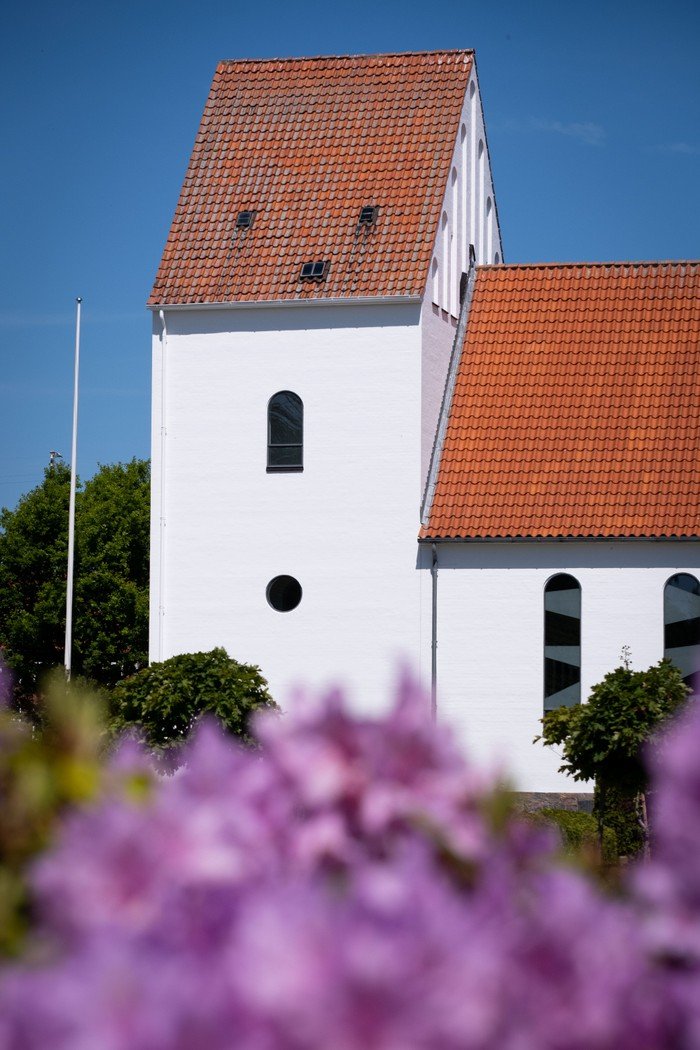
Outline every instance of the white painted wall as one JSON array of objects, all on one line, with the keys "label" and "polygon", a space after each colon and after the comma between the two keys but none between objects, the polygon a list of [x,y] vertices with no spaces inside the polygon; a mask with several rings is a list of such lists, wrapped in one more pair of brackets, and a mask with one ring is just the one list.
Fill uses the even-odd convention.
[{"label": "white painted wall", "polygon": [[474,243],[477,264],[491,264],[503,258],[480,94],[476,72],[474,68],[467,88],[447,182],[433,253],[431,276],[426,296],[447,315],[457,318],[459,311],[459,285],[461,274],[468,270],[468,245]]},{"label": "white painted wall", "polygon": [[[544,585],[554,573],[565,572],[577,577],[582,589],[582,699],[607,672],[620,665],[622,646],[630,646],[633,668],[644,669],[663,657],[663,588],[670,575],[684,571],[697,575],[700,564],[700,543],[561,543],[439,544],[438,607],[438,715],[454,726],[468,751],[480,762],[503,761],[518,789],[530,791],[581,791],[584,787],[558,772],[559,756],[531,740],[538,732],[543,706]],[[430,549],[421,550],[421,563],[426,580],[422,591],[424,638],[430,629]],[[423,677],[429,678],[429,654],[422,653]]]},{"label": "white painted wall", "polygon": [[422,365],[421,460],[422,488],[425,485],[444,392],[447,373],[456,331],[456,321],[430,301],[430,296],[425,296],[421,314]]},{"label": "white painted wall", "polygon": [[[357,701],[375,706],[385,697],[399,658],[416,661],[421,648],[420,590],[424,574],[416,572],[416,547],[421,489],[421,354],[419,305],[312,305],[290,308],[166,311],[164,400],[160,390],[162,344],[157,316],[154,327],[152,618],[151,660],[222,645],[237,659],[261,665],[276,698],[287,704],[292,687],[340,681],[349,685]],[[285,388],[296,392],[305,404],[304,473],[266,473],[266,411],[270,395]],[[266,585],[276,574],[289,574],[299,579],[304,593],[300,606],[290,613],[278,613],[266,603]]]}]

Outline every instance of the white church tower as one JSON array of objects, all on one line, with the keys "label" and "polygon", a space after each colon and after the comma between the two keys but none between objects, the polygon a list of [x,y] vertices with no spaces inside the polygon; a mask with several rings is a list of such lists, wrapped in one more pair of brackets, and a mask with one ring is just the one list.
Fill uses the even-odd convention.
[{"label": "white church tower", "polygon": [[283,704],[295,685],[339,682],[350,688],[357,703],[373,706],[386,694],[401,659],[430,676],[430,641],[421,637],[430,585],[417,570],[420,508],[460,307],[468,288],[470,262],[499,263],[502,249],[474,56],[469,50],[430,53],[222,62],[217,69],[149,304],[154,314],[153,364],[151,660],[222,645],[238,660],[259,664]]}]

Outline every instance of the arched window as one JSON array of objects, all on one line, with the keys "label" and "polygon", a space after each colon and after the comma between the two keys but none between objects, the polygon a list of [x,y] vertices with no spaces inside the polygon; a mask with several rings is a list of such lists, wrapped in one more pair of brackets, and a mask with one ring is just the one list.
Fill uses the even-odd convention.
[{"label": "arched window", "polygon": [[449,294],[450,286],[450,260],[448,222],[447,212],[443,212],[441,224],[442,250],[442,285],[440,299],[440,305],[443,310],[448,311],[450,306]]},{"label": "arched window", "polygon": [[559,574],[550,579],[545,586],[544,603],[545,614],[544,643],[544,710],[549,711],[561,706],[571,706],[580,702],[581,641],[581,587],[573,575]]},{"label": "arched window", "polygon": [[492,257],[493,249],[492,240],[493,242],[493,209],[491,197],[489,196],[486,203],[485,226],[486,260],[490,262]]},{"label": "arched window", "polygon": [[298,395],[290,391],[280,391],[271,398],[268,404],[268,437],[267,472],[298,472],[303,470],[303,403]]},{"label": "arched window", "polygon": [[677,573],[667,581],[664,590],[664,657],[670,660],[681,671],[684,681],[691,688],[693,696],[700,696],[700,583],[696,577],[686,573]]}]

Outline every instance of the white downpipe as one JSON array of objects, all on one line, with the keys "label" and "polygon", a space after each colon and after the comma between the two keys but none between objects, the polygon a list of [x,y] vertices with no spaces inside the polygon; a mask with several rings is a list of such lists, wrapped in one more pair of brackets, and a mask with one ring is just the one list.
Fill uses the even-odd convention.
[{"label": "white downpipe", "polygon": [[66,679],[70,681],[72,656],[72,630],[75,518],[77,449],[79,370],[80,336],[81,306],[82,300],[79,296],[76,300],[76,322],[74,370],[73,420],[72,427],[71,466],[69,512],[68,547],[66,602],[65,633],[64,662]]},{"label": "white downpipe", "polygon": [[164,310],[160,309],[158,313],[162,325],[161,340],[161,367],[160,386],[161,392],[160,415],[160,431],[159,454],[160,461],[159,476],[159,532],[158,601],[157,647],[157,661],[161,662],[163,658],[164,610],[164,574],[165,516],[164,512],[165,504],[164,495],[165,475],[166,429],[165,422],[166,394],[166,360],[167,328]]}]

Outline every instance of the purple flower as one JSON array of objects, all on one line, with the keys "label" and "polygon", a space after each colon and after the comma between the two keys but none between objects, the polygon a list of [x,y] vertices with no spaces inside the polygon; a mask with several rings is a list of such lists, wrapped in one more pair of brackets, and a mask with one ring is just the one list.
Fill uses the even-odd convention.
[{"label": "purple flower", "polygon": [[[130,776],[143,771],[143,752],[128,744],[113,757],[103,801],[69,817],[33,875],[42,921],[31,953],[23,963],[7,969],[0,984],[0,1045],[11,1050],[191,1050],[328,1050],[628,1050],[697,1045],[699,1010],[693,958],[698,913],[695,865],[700,856],[685,824],[671,823],[658,837],[658,859],[638,881],[640,898],[610,898],[575,870],[559,867],[551,836],[517,820],[496,831],[485,814],[494,785],[468,768],[447,733],[431,724],[424,696],[404,679],[392,710],[379,720],[350,716],[337,693],[290,716],[260,721],[261,751],[242,751],[209,722],[198,727],[186,748],[183,767],[141,795],[126,790]],[[669,737],[659,761],[659,807],[674,805],[699,827],[700,782],[692,766],[693,747]],[[668,964],[668,948],[681,923],[685,967],[681,976]],[[700,722],[684,730],[700,740]]]}]

